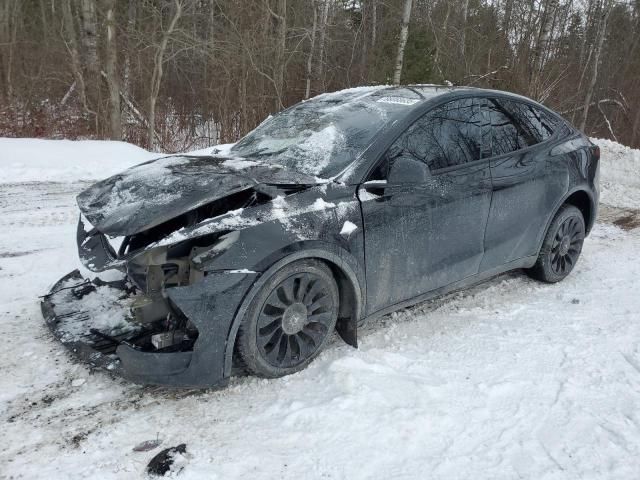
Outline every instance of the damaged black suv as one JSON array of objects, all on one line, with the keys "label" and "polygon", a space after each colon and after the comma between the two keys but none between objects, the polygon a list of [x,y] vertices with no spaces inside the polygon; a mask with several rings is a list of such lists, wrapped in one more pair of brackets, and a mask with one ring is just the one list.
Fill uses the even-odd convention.
[{"label": "damaged black suv", "polygon": [[56,337],[87,361],[141,383],[196,387],[226,385],[234,366],[263,377],[277,377],[301,370],[317,356],[335,331],[350,345],[357,346],[357,328],[365,320],[486,279],[508,270],[523,268],[533,277],[550,283],[566,278],[577,262],[584,238],[594,223],[598,201],[598,148],[554,112],[528,99],[499,91],[417,85],[405,87],[365,87],[324,94],[272,116],[225,153],[214,151],[212,156],[169,156],[145,163],[95,184],[77,197],[81,213],[77,232],[79,253],[85,267],[96,272],[109,270],[106,277],[86,281],[77,270],[62,278],[42,302],[43,314]]}]

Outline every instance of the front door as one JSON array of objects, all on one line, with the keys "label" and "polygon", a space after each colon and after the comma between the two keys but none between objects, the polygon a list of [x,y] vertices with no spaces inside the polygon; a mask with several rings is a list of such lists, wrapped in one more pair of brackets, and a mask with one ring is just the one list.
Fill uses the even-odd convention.
[{"label": "front door", "polygon": [[[471,98],[451,102],[436,108],[423,116],[395,141],[368,180],[358,189],[364,219],[367,290],[367,315],[477,273],[484,253],[484,236],[491,200],[492,187],[488,160],[484,160],[484,148],[488,125],[477,101]],[[421,163],[427,173],[424,177],[398,174],[397,170],[406,169],[413,162]]]}]

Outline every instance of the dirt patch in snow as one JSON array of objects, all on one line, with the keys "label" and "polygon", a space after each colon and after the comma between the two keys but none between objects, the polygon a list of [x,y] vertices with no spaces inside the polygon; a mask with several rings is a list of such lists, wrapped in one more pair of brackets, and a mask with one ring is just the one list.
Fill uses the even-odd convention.
[{"label": "dirt patch in snow", "polygon": [[598,217],[599,222],[612,224],[628,231],[635,229],[640,227],[640,210],[636,209],[627,209],[614,207],[606,205],[600,205]]}]

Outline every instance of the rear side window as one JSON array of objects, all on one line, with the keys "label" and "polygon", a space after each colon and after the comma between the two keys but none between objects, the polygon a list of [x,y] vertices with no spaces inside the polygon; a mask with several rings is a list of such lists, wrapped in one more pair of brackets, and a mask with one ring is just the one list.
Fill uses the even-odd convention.
[{"label": "rear side window", "polygon": [[555,118],[542,110],[532,105],[516,101],[501,99],[488,99],[488,108],[490,112],[492,127],[492,156],[513,152],[537,144],[551,137],[560,122]]},{"label": "rear side window", "polygon": [[486,131],[485,124],[485,117],[476,99],[464,99],[450,102],[434,109],[419,119],[403,134],[396,140],[388,152],[387,157],[391,164],[399,156],[409,156],[416,160],[426,163],[432,171],[471,162],[482,158],[483,130]]},{"label": "rear side window", "polygon": [[540,127],[543,141],[552,136],[557,130],[561,129],[564,125],[562,121],[546,112],[535,107],[532,107],[534,111],[538,113],[538,116],[540,120]]}]

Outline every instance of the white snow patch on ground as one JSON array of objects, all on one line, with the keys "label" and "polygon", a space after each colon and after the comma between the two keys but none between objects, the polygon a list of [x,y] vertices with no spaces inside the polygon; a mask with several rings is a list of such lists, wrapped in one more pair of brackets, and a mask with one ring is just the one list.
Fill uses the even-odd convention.
[{"label": "white snow patch on ground", "polygon": [[[180,459],[181,479],[419,478],[450,479],[636,479],[640,470],[640,270],[640,228],[626,231],[600,221],[586,242],[580,262],[569,278],[557,285],[540,284],[515,271],[475,287],[380,319],[359,331],[360,348],[355,350],[336,339],[306,371],[281,379],[235,378],[228,390],[196,392],[143,388],[89,369],[73,360],[48,331],[40,315],[38,299],[54,281],[78,265],[75,240],[77,213],[74,197],[87,183],[76,182],[53,183],[45,179],[64,177],[48,169],[43,181],[19,185],[0,178],[0,320],[5,341],[0,352],[0,414],[4,441],[0,454],[0,477],[38,479],[143,479],[146,464],[160,449],[187,443],[187,455]],[[603,175],[617,176],[616,165],[635,165],[629,156],[610,163],[603,147]],[[159,435],[163,445],[149,452],[132,452],[134,445]],[[636,188],[620,180],[623,197],[633,200]],[[5,150],[0,149],[0,164],[7,165]],[[85,156],[68,160],[81,163]]]}]

